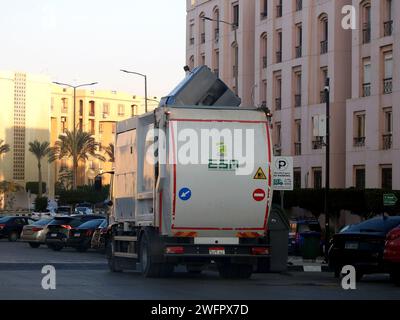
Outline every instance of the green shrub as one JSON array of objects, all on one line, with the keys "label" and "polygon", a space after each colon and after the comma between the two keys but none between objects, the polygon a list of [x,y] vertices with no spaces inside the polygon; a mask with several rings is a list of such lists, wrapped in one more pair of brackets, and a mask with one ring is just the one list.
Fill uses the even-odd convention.
[{"label": "green shrub", "polygon": [[[39,183],[37,182],[27,182],[26,185],[26,192],[30,192],[29,191],[33,194],[38,194],[39,188]],[[46,191],[46,183],[44,182],[42,182],[42,190],[44,194]]]},{"label": "green shrub", "polygon": [[48,198],[46,197],[37,197],[35,201],[35,211],[38,212],[45,212],[46,208],[47,210],[48,202]]}]

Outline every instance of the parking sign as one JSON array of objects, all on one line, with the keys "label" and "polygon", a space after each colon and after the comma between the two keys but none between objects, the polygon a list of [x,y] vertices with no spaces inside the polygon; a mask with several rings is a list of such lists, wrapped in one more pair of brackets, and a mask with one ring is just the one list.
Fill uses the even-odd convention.
[{"label": "parking sign", "polygon": [[291,157],[275,157],[274,161],[274,165],[273,186],[274,190],[287,191],[291,191],[294,189],[294,185],[293,158]]}]

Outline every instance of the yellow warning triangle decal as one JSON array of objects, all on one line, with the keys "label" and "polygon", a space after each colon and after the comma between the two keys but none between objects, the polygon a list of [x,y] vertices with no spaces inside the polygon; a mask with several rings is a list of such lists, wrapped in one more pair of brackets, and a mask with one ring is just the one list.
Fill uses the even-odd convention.
[{"label": "yellow warning triangle decal", "polygon": [[254,177],[255,180],[267,180],[267,178],[262,168],[260,167],[257,172],[255,176]]}]

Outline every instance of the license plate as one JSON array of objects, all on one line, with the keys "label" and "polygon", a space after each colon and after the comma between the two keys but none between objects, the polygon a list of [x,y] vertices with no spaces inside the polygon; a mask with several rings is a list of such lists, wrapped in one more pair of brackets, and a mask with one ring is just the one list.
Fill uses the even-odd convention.
[{"label": "license plate", "polygon": [[74,237],[80,237],[80,233],[76,233],[75,232]]},{"label": "license plate", "polygon": [[50,237],[57,237],[59,235],[55,233],[54,233],[50,235],[52,236]]},{"label": "license plate", "polygon": [[356,242],[347,242],[345,245],[345,249],[353,250],[357,250],[359,248],[359,244]]},{"label": "license plate", "polygon": [[221,248],[210,248],[209,250],[209,254],[212,255],[225,255],[225,249]]}]

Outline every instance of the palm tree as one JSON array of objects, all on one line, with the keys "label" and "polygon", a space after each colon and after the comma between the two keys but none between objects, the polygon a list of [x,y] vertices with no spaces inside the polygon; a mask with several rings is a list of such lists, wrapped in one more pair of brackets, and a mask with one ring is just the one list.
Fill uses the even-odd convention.
[{"label": "palm tree", "polygon": [[114,163],[115,161],[115,156],[114,149],[115,151],[114,144],[111,143],[104,149],[109,159],[109,162]]},{"label": "palm tree", "polygon": [[38,198],[41,198],[43,193],[42,186],[42,177],[41,160],[44,158],[49,156],[51,152],[50,143],[48,142],[42,142],[42,143],[37,140],[33,141],[35,142],[30,142],[29,145],[29,150],[36,158],[38,162]]},{"label": "palm tree", "polygon": [[57,159],[72,158],[73,162],[72,173],[73,171],[73,190],[77,190],[77,178],[78,166],[80,161],[87,161],[90,156],[98,159],[105,162],[105,158],[96,152],[99,146],[99,145],[95,140],[93,136],[89,133],[78,130],[71,131],[67,130],[64,134],[61,134],[53,149],[52,155],[48,161],[53,161]]},{"label": "palm tree", "polygon": [[10,151],[10,146],[8,144],[4,144],[4,140],[0,139],[0,157],[3,153],[4,154]]}]

